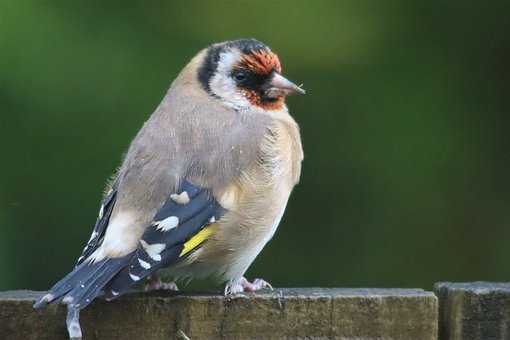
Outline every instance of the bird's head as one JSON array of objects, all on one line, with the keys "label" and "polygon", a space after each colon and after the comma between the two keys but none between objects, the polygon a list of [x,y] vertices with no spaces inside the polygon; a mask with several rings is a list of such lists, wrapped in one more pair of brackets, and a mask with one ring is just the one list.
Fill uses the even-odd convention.
[{"label": "bird's head", "polygon": [[306,93],[303,89],[282,76],[282,68],[278,56],[266,45],[254,39],[242,39],[212,45],[207,49],[198,68],[198,78],[203,88],[211,95],[222,100],[225,104],[237,108],[247,108],[254,106],[266,110],[280,110],[284,105],[285,96],[293,93],[302,94]]}]

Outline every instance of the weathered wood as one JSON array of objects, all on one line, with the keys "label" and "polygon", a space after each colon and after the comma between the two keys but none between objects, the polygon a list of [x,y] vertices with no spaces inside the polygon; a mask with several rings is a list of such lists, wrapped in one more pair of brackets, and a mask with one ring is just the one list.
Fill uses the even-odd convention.
[{"label": "weathered wood", "polygon": [[[401,339],[432,340],[437,338],[437,299],[433,293],[417,289],[347,289],[325,288],[301,288],[297,289],[278,289],[273,292],[241,295],[229,298],[214,294],[174,294],[162,292],[148,294],[132,293],[113,302],[97,301],[82,312],[81,321],[85,340],[100,339],[136,339],[157,340],[178,339],[180,331],[191,339],[254,339],[311,338]],[[51,340],[66,339],[65,316],[65,306],[53,305],[41,310],[32,310],[32,304],[41,293],[28,291],[11,291],[0,293],[0,339],[18,340],[45,339]]]},{"label": "weathered wood", "polygon": [[435,284],[435,291],[439,299],[440,305],[439,321],[440,337],[441,340],[476,340],[480,339],[489,340],[499,340],[510,339],[510,283],[492,283],[484,282],[462,283],[453,283],[445,282]]}]

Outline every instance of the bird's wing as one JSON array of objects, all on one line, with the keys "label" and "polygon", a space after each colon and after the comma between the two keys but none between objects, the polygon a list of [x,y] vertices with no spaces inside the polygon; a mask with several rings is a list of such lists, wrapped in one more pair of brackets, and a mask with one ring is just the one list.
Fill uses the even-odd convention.
[{"label": "bird's wing", "polygon": [[199,187],[187,181],[182,182],[179,192],[170,195],[163,206],[154,217],[154,221],[146,230],[140,241],[138,249],[132,254],[128,265],[119,272],[109,283],[105,289],[106,298],[114,298],[126,291],[140,280],[161,268],[174,264],[187,256],[202,245],[211,234],[214,227],[214,222],[222,217],[226,211],[216,200],[210,190]]},{"label": "bird's wing", "polygon": [[34,307],[41,307],[53,301],[61,299],[71,307],[81,309],[85,307],[104,290],[107,298],[113,299],[125,292],[142,279],[161,268],[174,264],[188,256],[202,245],[211,234],[216,220],[221,218],[226,211],[216,200],[210,190],[193,184],[184,180],[176,193],[170,194],[165,203],[156,214],[140,240],[138,248],[134,251],[122,257],[106,257],[93,262],[88,255],[97,248],[108,222],[107,220],[115,201],[115,191],[106,196],[103,202],[103,214],[96,224],[93,236],[82,254],[86,260],[80,259],[74,270],[52,287],[49,292],[36,303]]},{"label": "bird's wing", "polygon": [[115,203],[117,191],[114,185],[112,187],[102,200],[100,208],[98,217],[95,224],[94,228],[90,237],[80,256],[77,261],[76,266],[80,265],[84,260],[88,257],[99,247],[101,243],[101,239],[103,238],[107,228]]}]

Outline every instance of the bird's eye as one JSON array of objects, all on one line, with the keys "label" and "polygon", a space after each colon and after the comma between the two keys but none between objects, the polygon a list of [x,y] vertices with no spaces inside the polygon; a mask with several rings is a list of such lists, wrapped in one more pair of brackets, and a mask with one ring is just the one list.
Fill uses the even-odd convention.
[{"label": "bird's eye", "polygon": [[234,73],[234,75],[233,75],[235,80],[239,82],[242,81],[243,81],[247,78],[247,74],[245,72],[241,71]]}]

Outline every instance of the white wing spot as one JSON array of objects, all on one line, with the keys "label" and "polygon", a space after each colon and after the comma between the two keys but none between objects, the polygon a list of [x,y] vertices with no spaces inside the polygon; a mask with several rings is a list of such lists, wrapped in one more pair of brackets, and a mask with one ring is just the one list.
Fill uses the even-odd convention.
[{"label": "white wing spot", "polygon": [[140,280],[140,277],[133,274],[129,273],[130,278],[134,281],[136,281]]},{"label": "white wing spot", "polygon": [[152,224],[157,227],[157,230],[161,230],[161,231],[165,232],[178,226],[179,222],[179,218],[175,216],[171,216],[161,221],[155,222]]},{"label": "white wing spot", "polygon": [[161,257],[160,253],[165,249],[166,245],[161,243],[151,244],[151,245],[144,241],[145,240],[139,240],[142,245],[142,246],[149,256],[155,261],[161,261]]},{"label": "white wing spot", "polygon": [[104,204],[102,204],[99,211],[98,218],[101,219],[102,219],[104,212]]},{"label": "white wing spot", "polygon": [[118,296],[119,294],[119,293],[113,290],[111,292],[113,296]]},{"label": "white wing spot", "polygon": [[213,216],[209,219],[209,223],[213,223],[216,222],[215,216]]},{"label": "white wing spot", "polygon": [[173,201],[179,204],[183,204],[182,205],[189,203],[190,199],[188,193],[185,191],[184,191],[179,194],[171,194],[170,197]]},{"label": "white wing spot", "polygon": [[147,262],[141,259],[138,259],[140,266],[145,269],[150,269],[151,267],[150,263]]}]

